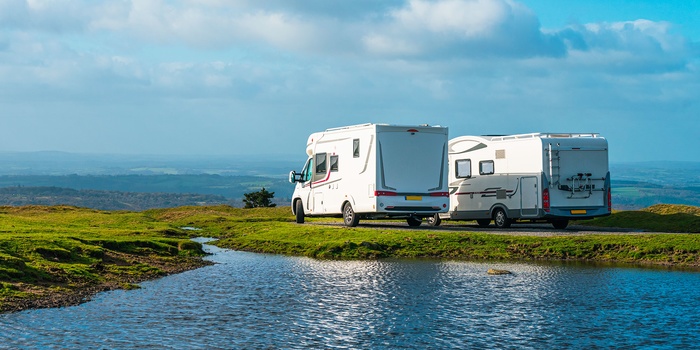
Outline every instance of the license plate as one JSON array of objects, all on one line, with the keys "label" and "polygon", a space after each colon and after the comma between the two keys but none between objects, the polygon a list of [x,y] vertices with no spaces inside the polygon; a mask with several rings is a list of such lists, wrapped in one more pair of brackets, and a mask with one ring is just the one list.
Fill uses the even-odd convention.
[{"label": "license plate", "polygon": [[573,215],[582,215],[587,213],[587,211],[585,210],[572,210],[569,212]]},{"label": "license plate", "polygon": [[406,200],[411,200],[418,201],[422,200],[422,196],[405,196]]}]

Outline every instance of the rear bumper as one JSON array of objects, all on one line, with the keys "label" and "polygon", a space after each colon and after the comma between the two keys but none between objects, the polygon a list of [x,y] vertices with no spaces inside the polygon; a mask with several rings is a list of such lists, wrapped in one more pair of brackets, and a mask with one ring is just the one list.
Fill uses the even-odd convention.
[{"label": "rear bumper", "polygon": [[[595,207],[577,207],[575,208],[551,208],[549,212],[545,212],[543,209],[539,209],[527,215],[523,215],[520,209],[507,209],[506,212],[508,217],[515,220],[529,221],[547,221],[568,219],[569,220],[582,220],[611,215],[607,208]],[[492,209],[488,210],[460,211],[451,211],[445,214],[440,215],[441,219],[461,220],[492,219]]]},{"label": "rear bumper", "polygon": [[550,208],[550,212],[544,212],[544,210],[541,210],[543,218],[548,219],[563,219],[578,220],[589,219],[597,217],[608,216],[611,214],[606,207],[572,207],[558,208]]},{"label": "rear bumper", "polygon": [[449,205],[449,197],[415,196],[413,200],[406,198],[411,198],[411,196],[382,196],[376,198],[376,213],[384,213],[388,215],[409,215],[414,214],[424,216],[429,216],[438,213],[443,213],[447,212]]}]

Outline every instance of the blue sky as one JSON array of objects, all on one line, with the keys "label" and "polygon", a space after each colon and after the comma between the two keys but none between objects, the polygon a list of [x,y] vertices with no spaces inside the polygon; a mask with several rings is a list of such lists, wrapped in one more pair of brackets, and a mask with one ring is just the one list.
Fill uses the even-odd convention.
[{"label": "blue sky", "polygon": [[84,153],[196,155],[303,155],[308,134],[333,127],[371,122],[395,124],[437,124],[450,127],[450,137],[471,134],[504,134],[538,132],[598,132],[609,139],[611,162],[655,160],[700,160],[700,0],[668,1],[423,0],[302,0],[173,0],[96,1],[92,0],[0,0],[0,152],[57,151]]}]

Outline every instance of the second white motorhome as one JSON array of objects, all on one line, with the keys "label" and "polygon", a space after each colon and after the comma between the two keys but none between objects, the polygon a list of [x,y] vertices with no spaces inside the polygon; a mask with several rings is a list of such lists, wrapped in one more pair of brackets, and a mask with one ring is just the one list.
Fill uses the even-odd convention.
[{"label": "second white motorhome", "polygon": [[480,227],[488,226],[492,220],[498,228],[509,227],[512,222],[523,221],[536,222],[541,221],[550,222],[556,228],[564,229],[571,219],[583,219],[611,215],[611,198],[610,175],[608,167],[608,144],[606,139],[596,134],[573,134],[533,133],[519,135],[497,136],[462,136],[449,140],[449,165],[450,208],[448,212],[436,215],[428,221],[430,225],[439,225],[442,219],[461,220],[476,220]]},{"label": "second white motorhome", "polygon": [[448,129],[444,127],[428,126],[405,126],[378,124],[363,124],[325,130],[309,136],[306,148],[308,158],[301,173],[291,172],[289,181],[296,184],[291,203],[292,209],[298,223],[303,223],[306,216],[343,216],[345,226],[356,226],[361,218],[405,218],[410,226],[419,226],[424,218],[446,212],[449,201],[447,178],[448,169],[447,158]]}]

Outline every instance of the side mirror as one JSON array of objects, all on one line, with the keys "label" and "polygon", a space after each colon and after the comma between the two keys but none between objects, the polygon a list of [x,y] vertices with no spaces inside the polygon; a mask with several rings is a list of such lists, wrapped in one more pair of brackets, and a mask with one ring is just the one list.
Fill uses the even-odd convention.
[{"label": "side mirror", "polygon": [[290,183],[294,184],[297,180],[297,176],[296,172],[292,170],[289,174],[289,178],[288,179]]}]

